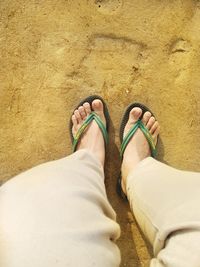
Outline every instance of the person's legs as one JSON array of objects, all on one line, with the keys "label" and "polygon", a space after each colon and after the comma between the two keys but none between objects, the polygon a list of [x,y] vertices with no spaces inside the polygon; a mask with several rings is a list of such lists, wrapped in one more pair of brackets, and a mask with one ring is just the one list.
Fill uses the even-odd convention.
[{"label": "person's legs", "polygon": [[200,174],[196,173],[180,171],[165,165],[149,157],[140,162],[141,163],[128,175],[126,188],[129,201],[132,210],[141,228],[145,235],[154,247],[154,253],[156,257],[152,262],[152,266],[188,267],[192,266],[195,267],[199,266],[200,258],[200,245],[196,245],[200,243],[200,213],[199,209],[200,197]]},{"label": "person's legs", "polygon": [[[151,267],[195,267],[199,266],[200,258],[200,248],[198,244],[200,243],[200,211],[198,205],[200,202],[200,173],[185,172],[177,170],[159,162],[149,156],[149,148],[144,136],[139,129],[131,141],[127,148],[127,152],[124,156],[122,170],[124,186],[124,190],[127,194],[131,208],[135,216],[137,221],[143,232],[153,246],[155,258],[151,262]],[[150,125],[149,130],[153,127],[155,131],[152,131],[153,137],[156,143],[159,127],[158,122],[150,123],[151,118],[150,114],[144,114],[143,119],[145,125]],[[131,115],[133,121],[139,119],[140,111],[135,108]]]},{"label": "person's legs", "polygon": [[[103,168],[104,154],[104,144],[98,131],[98,129],[93,121],[80,142],[77,152],[66,158],[59,160],[43,164],[21,174],[8,181],[0,189],[0,266],[7,267],[62,267],[66,266],[75,267],[81,266],[86,267],[94,266],[117,267],[120,263],[120,254],[115,242],[120,233],[119,227],[115,220],[116,216],[107,199],[104,183],[104,172]],[[82,123],[84,119],[81,114],[76,113],[73,118],[74,127],[73,131],[76,132],[78,128]],[[96,143],[92,145],[87,143],[88,137],[93,134]],[[102,103],[97,103],[96,111],[102,116]],[[94,151],[94,145],[98,149]],[[86,112],[91,113],[90,109]],[[86,111],[81,108],[80,111]]]}]

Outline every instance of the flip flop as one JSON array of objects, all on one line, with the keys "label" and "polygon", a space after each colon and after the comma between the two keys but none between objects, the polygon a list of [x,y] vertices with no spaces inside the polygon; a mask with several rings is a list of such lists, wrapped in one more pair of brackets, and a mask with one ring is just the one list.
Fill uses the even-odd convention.
[{"label": "flip flop", "polygon": [[[82,100],[77,106],[74,110],[74,111],[84,104],[86,102],[88,102],[90,104],[92,111],[89,115],[85,120],[82,125],[77,132],[75,138],[73,135],[72,130],[73,124],[71,118],[70,121],[69,127],[72,144],[72,148],[73,152],[75,152],[80,139],[81,139],[82,135],[85,131],[89,125],[93,120],[95,120],[99,127],[102,133],[104,140],[105,144],[105,148],[107,146],[108,142],[108,131],[110,118],[107,106],[105,102],[100,96],[96,95],[92,95]],[[93,111],[91,103],[96,99],[98,99],[102,101],[104,110],[104,114],[106,121],[106,128],[100,117]]]},{"label": "flip flop", "polygon": [[[123,159],[123,155],[126,148],[131,139],[137,130],[139,128],[140,128],[147,140],[149,144],[151,152],[151,157],[156,157],[157,153],[156,146],[154,142],[153,138],[151,134],[147,128],[142,122],[142,118],[145,112],[148,111],[155,117],[149,108],[148,108],[144,105],[140,103],[133,103],[129,105],[125,111],[121,122],[119,135],[121,144],[120,153],[121,160]],[[139,119],[133,126],[129,131],[125,137],[123,139],[124,131],[125,127],[128,121],[130,112],[134,107],[138,107],[142,109],[142,113]],[[117,181],[117,192],[122,198],[127,200],[127,197],[123,191],[121,185],[122,179],[121,174],[121,172]]]}]

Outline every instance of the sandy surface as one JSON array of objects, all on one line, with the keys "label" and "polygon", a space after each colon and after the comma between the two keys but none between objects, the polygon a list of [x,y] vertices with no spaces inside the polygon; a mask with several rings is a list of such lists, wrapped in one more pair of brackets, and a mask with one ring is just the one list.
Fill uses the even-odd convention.
[{"label": "sandy surface", "polygon": [[0,5],[0,164],[0,181],[4,182],[20,172],[40,163],[64,157],[70,153],[71,147],[68,131],[68,123],[69,117],[75,105],[84,97],[90,94],[100,94],[108,103],[112,119],[111,139],[108,154],[108,159],[113,162],[107,165],[106,180],[109,197],[118,215],[118,220],[122,227],[122,236],[119,242],[123,259],[122,266],[142,267],[148,264],[150,253],[145,244],[130,213],[127,205],[117,198],[114,187],[119,170],[119,163],[118,149],[119,145],[118,134],[119,124],[124,108],[132,101],[139,101],[149,106],[154,112],[162,127],[159,149],[159,159],[177,168],[200,171],[199,155],[200,151],[199,133],[200,129],[200,49],[200,1],[190,0],[165,0],[161,1],[155,0],[60,0],[56,1],[50,0],[43,1],[35,0],[1,0]]}]

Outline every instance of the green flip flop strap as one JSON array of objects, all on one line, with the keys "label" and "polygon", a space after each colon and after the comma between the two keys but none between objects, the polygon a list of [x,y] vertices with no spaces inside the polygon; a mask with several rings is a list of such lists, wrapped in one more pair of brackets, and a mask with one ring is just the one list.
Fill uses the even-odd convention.
[{"label": "green flip flop strap", "polygon": [[125,150],[127,146],[133,135],[134,135],[138,128],[140,128],[147,140],[149,144],[151,151],[152,158],[153,157],[155,157],[157,153],[156,147],[152,136],[148,129],[146,127],[141,120],[138,120],[130,130],[124,138],[122,144],[121,143],[120,155],[122,159]]},{"label": "green flip flop strap", "polygon": [[77,145],[82,135],[90,123],[94,120],[95,120],[101,131],[106,145],[107,145],[108,141],[108,134],[106,128],[104,124],[100,118],[95,112],[91,112],[89,116],[86,119],[82,125],[79,129],[75,136],[73,140],[73,144],[72,149],[73,147],[73,152],[75,152]]}]

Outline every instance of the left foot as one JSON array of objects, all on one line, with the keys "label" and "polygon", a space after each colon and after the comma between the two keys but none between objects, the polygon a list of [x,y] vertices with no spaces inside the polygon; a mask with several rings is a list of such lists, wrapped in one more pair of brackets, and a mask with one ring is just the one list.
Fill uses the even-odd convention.
[{"label": "left foot", "polygon": [[[99,127],[95,121],[93,120],[85,131],[82,135],[78,144],[77,147],[76,151],[82,149],[86,149],[93,153],[99,160],[104,167],[105,153],[105,144],[103,136],[101,131]],[[73,115],[72,116],[72,121],[73,125],[72,132],[74,137],[86,119],[92,111],[93,108],[93,110],[101,119],[105,126],[106,126],[106,122],[104,114],[104,109],[102,101],[98,99],[95,99],[90,106],[90,104],[86,102],[75,110]]]}]

